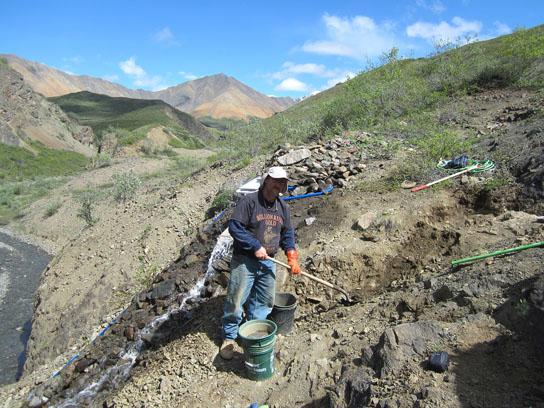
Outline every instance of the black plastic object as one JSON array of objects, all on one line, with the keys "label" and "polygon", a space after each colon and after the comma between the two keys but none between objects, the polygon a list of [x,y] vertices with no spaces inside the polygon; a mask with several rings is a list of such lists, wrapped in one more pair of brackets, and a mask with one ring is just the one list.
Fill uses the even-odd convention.
[{"label": "black plastic object", "polygon": [[281,292],[276,292],[274,305],[272,311],[268,317],[268,319],[273,320],[277,326],[277,334],[287,334],[292,331],[295,311],[297,306],[297,299],[293,294]]},{"label": "black plastic object", "polygon": [[441,373],[447,371],[450,363],[450,358],[447,352],[443,351],[437,351],[432,354],[429,360],[429,368],[434,371]]},{"label": "black plastic object", "polygon": [[466,155],[463,155],[447,162],[443,167],[446,169],[460,169],[466,167],[468,163],[468,159]]}]

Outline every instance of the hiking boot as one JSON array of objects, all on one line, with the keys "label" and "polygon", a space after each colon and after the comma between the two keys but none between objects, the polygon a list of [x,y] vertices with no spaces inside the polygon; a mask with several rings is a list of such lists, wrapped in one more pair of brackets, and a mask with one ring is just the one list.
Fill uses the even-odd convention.
[{"label": "hiking boot", "polygon": [[226,360],[230,360],[233,358],[234,352],[234,340],[224,340],[220,348],[220,353],[219,353],[222,358]]}]

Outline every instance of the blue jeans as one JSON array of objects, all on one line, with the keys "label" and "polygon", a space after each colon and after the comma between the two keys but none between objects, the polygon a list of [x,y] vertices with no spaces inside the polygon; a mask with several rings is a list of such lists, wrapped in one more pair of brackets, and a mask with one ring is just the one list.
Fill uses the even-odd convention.
[{"label": "blue jeans", "polygon": [[274,263],[268,260],[262,261],[247,255],[236,253],[232,256],[231,265],[231,271],[227,294],[225,302],[223,315],[221,319],[222,325],[222,337],[226,340],[235,340],[238,334],[238,327],[242,320],[242,313],[244,307],[246,312],[245,320],[261,319],[265,319],[271,311],[274,305],[275,289],[276,282],[275,277],[276,268]]}]

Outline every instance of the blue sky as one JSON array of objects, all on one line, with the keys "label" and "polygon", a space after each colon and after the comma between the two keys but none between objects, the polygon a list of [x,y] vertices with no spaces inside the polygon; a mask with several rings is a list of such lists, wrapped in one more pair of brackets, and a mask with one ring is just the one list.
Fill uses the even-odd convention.
[{"label": "blue sky", "polygon": [[499,0],[325,1],[258,1],[138,1],[29,1],[5,1],[0,10],[0,53],[12,54],[76,75],[87,75],[112,81],[132,89],[159,90],[201,77],[221,73],[231,76],[266,95],[298,97],[323,90],[363,70],[393,47],[398,47],[401,57],[426,57],[433,51],[436,41],[455,41],[468,35],[484,40],[510,33],[516,27],[530,28],[544,23],[544,0],[508,1]]}]

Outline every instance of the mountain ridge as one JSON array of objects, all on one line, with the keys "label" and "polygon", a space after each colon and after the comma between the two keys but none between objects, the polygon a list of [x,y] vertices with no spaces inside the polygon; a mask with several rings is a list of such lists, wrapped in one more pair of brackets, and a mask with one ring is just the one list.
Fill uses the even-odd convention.
[{"label": "mountain ridge", "polygon": [[[209,116],[215,119],[227,118],[237,120],[248,120],[251,116],[265,118],[282,111],[296,103],[292,98],[284,97],[270,97],[260,93],[239,81],[222,73],[209,76],[186,82],[158,91],[134,90],[104,79],[91,77],[86,75],[72,75],[36,62],[30,61],[12,54],[0,54],[0,58],[5,58],[10,66],[23,75],[25,81],[37,92],[47,97],[53,97],[83,91],[87,91],[114,97],[125,97],[141,99],[160,99],[182,111],[190,114],[197,118],[205,116]],[[234,92],[235,96],[230,93]]]},{"label": "mountain ridge", "polygon": [[92,129],[88,126],[81,126],[70,118],[56,105],[48,101],[41,95],[35,92],[25,83],[22,74],[4,64],[0,63],[0,124],[0,142],[8,145],[25,148],[30,151],[35,152],[29,144],[30,141],[40,141],[44,146],[55,149],[71,150],[89,157],[94,155],[93,141],[94,137]]}]

